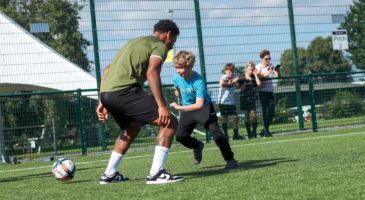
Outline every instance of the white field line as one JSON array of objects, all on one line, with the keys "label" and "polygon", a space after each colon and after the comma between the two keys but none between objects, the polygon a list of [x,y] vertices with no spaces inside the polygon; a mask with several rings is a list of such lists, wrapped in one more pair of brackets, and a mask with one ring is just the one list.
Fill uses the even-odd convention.
[{"label": "white field line", "polygon": [[[355,132],[353,133],[342,134],[323,136],[317,136],[305,138],[292,139],[284,140],[280,140],[264,142],[257,143],[245,144],[231,145],[232,149],[233,148],[248,146],[254,146],[258,145],[271,144],[289,142],[301,141],[319,139],[328,138],[341,137],[352,136],[356,135],[365,134],[365,132]],[[10,170],[6,170],[0,171],[0,173],[4,173],[15,172],[31,170],[46,168],[50,168],[53,166],[51,165],[47,166],[33,167],[27,168]],[[104,160],[90,161],[84,162],[80,162],[76,163],[77,166],[82,165],[101,162],[106,162],[110,159],[106,159]],[[125,159],[133,159],[140,158],[151,157],[154,155],[149,155],[134,156],[122,158]],[[191,153],[191,150],[183,150],[185,151],[173,152],[168,153],[171,154]],[[219,148],[217,147],[212,147],[210,148],[205,148],[204,151],[209,150],[216,150]]]}]

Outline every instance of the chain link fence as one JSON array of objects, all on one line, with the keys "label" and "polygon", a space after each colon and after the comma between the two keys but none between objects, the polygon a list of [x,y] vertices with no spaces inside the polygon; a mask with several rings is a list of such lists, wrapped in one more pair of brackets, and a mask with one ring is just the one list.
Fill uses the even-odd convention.
[{"label": "chain link fence", "polygon": [[[325,129],[364,126],[364,82],[365,78],[364,67],[351,59],[351,54],[362,51],[360,47],[350,46],[349,51],[333,50],[331,37],[333,31],[345,28],[346,19],[355,1],[347,0],[334,2],[329,0],[305,1],[234,0],[230,1],[206,0],[178,0],[174,1],[156,0],[124,0],[120,1],[94,0],[45,1],[34,7],[30,6],[33,1],[14,1],[0,5],[0,162],[14,158],[28,160],[59,155],[78,155],[93,154],[108,151],[113,147],[115,138],[121,131],[111,119],[103,126],[98,123],[95,113],[98,98],[97,89],[98,78],[105,66],[109,64],[121,46],[134,37],[152,34],[153,25],[160,19],[172,19],[178,24],[181,33],[172,51],[190,50],[198,57],[194,69],[206,78],[208,88],[218,112],[216,103],[219,87],[218,82],[225,64],[232,63],[242,72],[247,61],[251,60],[257,64],[261,61],[259,54],[262,49],[270,49],[273,64],[281,64],[282,78],[275,79],[275,116],[270,129],[274,134],[307,131],[316,131]],[[155,145],[155,136],[158,132],[157,127],[145,126],[131,147],[132,149],[149,148]],[[174,100],[171,84],[175,69],[170,61],[165,61],[161,74],[167,101]],[[240,135],[246,135],[243,120],[245,116],[239,108],[239,91],[237,90],[236,108],[240,118],[239,127]],[[209,139],[202,127],[198,127],[193,134],[200,139]],[[297,60],[293,58],[293,48],[297,48]],[[356,22],[360,27],[365,24],[360,20]],[[294,23],[295,32],[289,28]],[[228,132],[232,134],[231,124]],[[257,106],[258,114],[261,106]],[[260,123],[258,129],[263,128]]]}]

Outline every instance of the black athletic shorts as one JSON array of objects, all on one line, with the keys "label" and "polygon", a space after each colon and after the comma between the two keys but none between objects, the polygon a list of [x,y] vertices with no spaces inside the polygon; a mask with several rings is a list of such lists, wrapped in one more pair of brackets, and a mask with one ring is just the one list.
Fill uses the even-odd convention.
[{"label": "black athletic shorts", "polygon": [[218,107],[219,105],[219,109],[222,116],[233,115],[237,115],[236,108],[236,106],[235,105],[231,105],[219,104]]},{"label": "black athletic shorts", "polygon": [[202,109],[197,110],[193,111],[182,111],[180,117],[177,132],[176,130],[176,135],[182,135],[191,134],[197,124],[200,124],[204,126],[204,128],[208,130],[211,123],[215,123],[218,119],[214,109],[214,107],[212,103],[207,104],[209,105],[204,105]]},{"label": "black athletic shorts", "polygon": [[256,110],[256,103],[254,98],[247,98],[241,97],[240,100],[240,109],[243,110],[247,111]]},{"label": "black athletic shorts", "polygon": [[101,101],[104,106],[111,114],[115,120],[122,129],[127,129],[132,121],[136,121],[141,123],[142,125],[151,123],[153,121],[158,118],[158,107],[156,102],[152,94],[143,90],[140,85],[135,84],[121,90],[109,92],[102,92],[100,97]]}]

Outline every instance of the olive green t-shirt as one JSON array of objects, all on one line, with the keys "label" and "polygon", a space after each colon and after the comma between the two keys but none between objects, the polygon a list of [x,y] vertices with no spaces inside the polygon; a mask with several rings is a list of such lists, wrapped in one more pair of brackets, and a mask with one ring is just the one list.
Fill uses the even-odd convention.
[{"label": "olive green t-shirt", "polygon": [[144,82],[147,80],[146,74],[149,62],[150,57],[159,57],[163,62],[166,58],[168,50],[167,46],[155,36],[147,36],[143,37],[139,37],[131,40],[120,49],[114,58],[110,65],[109,70],[101,84],[101,92],[105,92],[116,91],[125,88],[130,85],[137,83],[143,87]]}]

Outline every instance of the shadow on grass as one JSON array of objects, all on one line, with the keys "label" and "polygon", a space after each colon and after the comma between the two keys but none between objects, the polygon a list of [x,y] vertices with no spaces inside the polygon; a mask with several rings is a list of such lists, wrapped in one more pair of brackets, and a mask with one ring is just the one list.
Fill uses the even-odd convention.
[{"label": "shadow on grass", "polygon": [[[53,175],[50,168],[49,172],[33,174],[30,174],[21,176],[17,176],[4,178],[0,178],[0,183],[10,182],[19,181],[30,179],[43,178],[53,177]],[[105,166],[98,166],[98,167],[80,168],[76,168],[77,171],[81,171],[85,170],[101,168],[105,168]],[[76,181],[71,181],[74,182],[78,182]],[[69,183],[71,183],[70,181]]]},{"label": "shadow on grass", "polygon": [[239,171],[248,170],[266,167],[274,166],[281,163],[290,162],[296,162],[300,160],[296,159],[278,158],[277,158],[275,159],[255,160],[250,160],[242,162],[239,162],[239,166],[237,168],[231,169],[225,169],[225,165],[219,165],[204,167],[205,170],[190,172],[178,174],[178,175],[183,176],[188,176],[187,179],[191,179],[201,177],[212,176],[220,174],[228,173],[234,171]]}]

